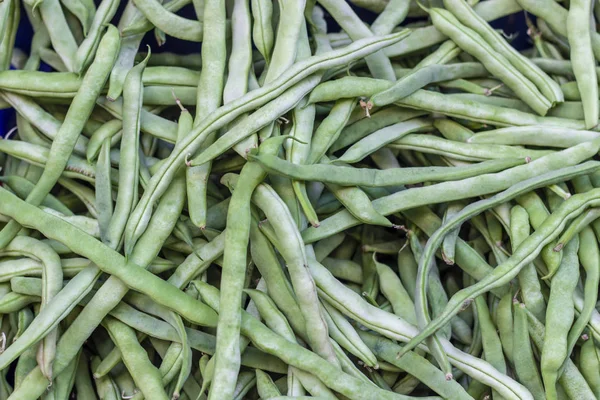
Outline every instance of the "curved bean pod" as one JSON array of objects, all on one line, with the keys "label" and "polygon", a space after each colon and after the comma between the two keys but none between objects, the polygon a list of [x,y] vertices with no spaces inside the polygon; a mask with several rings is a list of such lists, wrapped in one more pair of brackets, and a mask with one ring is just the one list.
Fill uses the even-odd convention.
[{"label": "curved bean pod", "polygon": [[126,232],[126,248],[130,250],[146,227],[152,212],[153,203],[164,193],[167,183],[184,162],[187,154],[192,153],[197,150],[204,139],[211,132],[227,124],[240,115],[261,105],[274,98],[296,83],[315,72],[321,69],[337,65],[342,65],[353,59],[358,58],[391,44],[407,36],[407,32],[402,32],[397,34],[375,39],[360,41],[343,49],[315,56],[297,64],[271,83],[249,93],[234,101],[222,107],[193,130],[180,144],[152,178],[130,219]]},{"label": "curved bean pod", "polygon": [[[548,155],[522,166],[518,166],[496,174],[488,174],[462,180],[459,184],[453,182],[438,184],[420,188],[413,188],[390,195],[373,201],[374,208],[383,215],[388,215],[403,210],[407,210],[421,205],[438,203],[442,201],[452,201],[473,196],[487,194],[506,189],[517,181],[525,180],[537,175],[542,171],[550,171],[570,165],[575,165],[595,155],[600,142],[592,142],[578,145],[566,150]],[[348,212],[342,211],[322,221],[321,225],[318,229],[308,228],[303,233],[303,238],[306,243],[310,243],[346,229],[359,223]],[[574,157],[573,162],[567,161],[567,157]]]},{"label": "curved bean pod", "polygon": [[[42,176],[26,200],[32,204],[39,205],[54,186],[64,170],[85,122],[91,113],[96,99],[110,72],[115,61],[118,49],[119,37],[117,29],[110,25],[99,46],[98,53],[94,62],[90,67],[85,75],[81,86],[70,107],[65,120],[57,133],[57,138],[53,143],[48,158],[48,162]],[[18,223],[10,221],[0,233],[0,248],[6,246],[16,235],[20,228]]]},{"label": "curved bean pod", "polygon": [[[555,238],[568,221],[579,214],[588,207],[598,203],[599,192],[589,192],[584,195],[577,195],[564,202],[559,209],[548,218],[544,222],[532,235],[528,237],[506,262],[499,265],[486,277],[474,285],[460,291],[451,298],[444,313],[435,319],[403,348],[399,356],[415,348],[420,342],[445,324],[466,304],[470,304],[472,298],[486,292],[507,282],[517,275],[521,268],[536,257],[544,246]],[[427,303],[420,299],[425,298],[423,291],[424,285],[419,284],[419,294],[415,302],[418,311],[417,315],[418,319],[427,312],[423,307]],[[431,257],[430,252],[437,247],[438,240],[429,240],[426,250],[428,250],[421,259],[426,261]],[[453,225],[449,224],[446,228],[439,230],[436,239]],[[469,208],[476,210],[476,206],[468,207],[461,214],[468,216]],[[420,270],[425,271],[424,264],[420,261]],[[460,220],[459,215],[453,221]],[[418,275],[422,280],[423,273]],[[512,189],[508,193],[516,190]]]}]

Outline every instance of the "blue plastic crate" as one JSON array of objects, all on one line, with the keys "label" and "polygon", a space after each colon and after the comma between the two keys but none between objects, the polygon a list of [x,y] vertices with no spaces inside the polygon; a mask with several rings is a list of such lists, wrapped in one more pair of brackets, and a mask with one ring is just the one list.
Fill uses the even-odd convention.
[{"label": "blue plastic crate", "polygon": [[[527,29],[523,13],[518,13],[503,18],[493,22],[492,24],[495,28],[502,29],[508,34],[517,34],[512,43],[517,49],[522,49],[531,46],[526,33]],[[146,45],[150,45],[153,53],[170,52],[185,54],[199,52],[201,44],[168,37],[166,44],[160,47],[156,43],[151,30],[145,37],[140,47],[143,49]],[[16,39],[16,46],[27,53],[29,52],[32,35],[32,29],[24,10],[21,14],[21,21]],[[11,128],[15,126],[15,118],[14,111],[10,110],[0,110],[0,137],[3,137]],[[353,7],[358,14],[366,23],[371,23],[377,15],[364,9]],[[190,4],[177,13],[188,18],[196,18],[193,6]],[[339,31],[339,27],[332,18],[326,16],[329,31]],[[127,1],[122,1],[118,12],[112,22],[116,24]],[[42,65],[41,69],[50,71],[50,68],[46,65]],[[96,0],[97,5],[100,2]]]}]

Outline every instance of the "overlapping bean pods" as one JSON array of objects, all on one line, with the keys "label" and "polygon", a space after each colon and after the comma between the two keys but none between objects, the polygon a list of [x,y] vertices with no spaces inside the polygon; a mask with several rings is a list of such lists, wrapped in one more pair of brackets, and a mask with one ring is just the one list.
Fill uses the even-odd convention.
[{"label": "overlapping bean pods", "polygon": [[[596,28],[600,8],[586,0],[556,3],[549,0],[448,0],[426,3],[403,0],[171,0],[99,0],[0,0],[0,163],[0,399],[181,399],[185,400],[348,399],[591,399],[600,397],[600,312],[597,306],[600,281],[600,138],[598,127],[600,36]],[[525,50],[490,21],[526,10],[525,22],[533,47]],[[27,54],[19,47],[27,18],[34,32]],[[179,54],[175,45],[190,42],[191,54]],[[4,112],[15,113],[4,130]]]}]

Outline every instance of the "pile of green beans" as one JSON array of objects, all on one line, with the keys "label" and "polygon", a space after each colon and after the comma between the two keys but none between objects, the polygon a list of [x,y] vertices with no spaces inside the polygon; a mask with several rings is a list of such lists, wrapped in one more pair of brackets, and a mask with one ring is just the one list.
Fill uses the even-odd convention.
[{"label": "pile of green beans", "polygon": [[[406,0],[98,0],[0,0],[0,109],[14,109],[15,123],[0,145],[0,400],[113,400],[122,399],[177,400],[373,399],[525,400],[600,399],[600,140],[599,117],[600,3],[586,0],[444,0],[425,2]],[[510,36],[489,24],[497,19],[525,11],[531,49],[515,50]],[[198,52],[185,55],[155,51],[172,38],[196,43]],[[35,31],[28,52],[16,47],[17,29],[27,22]],[[152,35],[158,46],[141,47],[145,35]],[[179,11],[190,5],[194,18]]]}]

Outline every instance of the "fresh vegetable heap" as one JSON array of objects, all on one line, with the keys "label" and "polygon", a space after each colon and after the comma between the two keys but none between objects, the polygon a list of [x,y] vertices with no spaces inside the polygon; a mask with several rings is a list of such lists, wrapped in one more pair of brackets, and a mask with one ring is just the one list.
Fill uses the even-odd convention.
[{"label": "fresh vegetable heap", "polygon": [[[318,399],[389,400],[416,399],[600,399],[600,315],[597,308],[600,274],[600,164],[599,99],[596,64],[600,57],[600,34],[594,30],[600,7],[589,0],[443,0],[413,3],[403,0],[295,0],[129,0],[120,14],[118,0],[0,0],[0,109],[16,110],[15,126],[0,144],[0,399],[20,400],[115,399]],[[525,11],[531,49],[517,52],[506,34],[491,27],[489,21]],[[151,30],[159,46],[173,38],[194,42],[198,52],[186,55],[153,51],[140,43]],[[34,31],[29,54],[15,47],[17,29],[28,18]],[[176,14],[192,2],[196,19]],[[363,21],[361,6],[377,13],[375,20]]]}]

